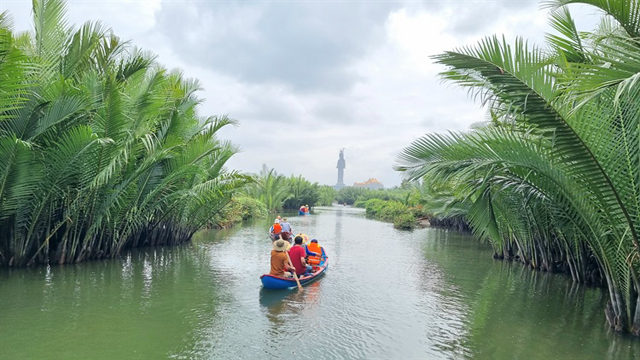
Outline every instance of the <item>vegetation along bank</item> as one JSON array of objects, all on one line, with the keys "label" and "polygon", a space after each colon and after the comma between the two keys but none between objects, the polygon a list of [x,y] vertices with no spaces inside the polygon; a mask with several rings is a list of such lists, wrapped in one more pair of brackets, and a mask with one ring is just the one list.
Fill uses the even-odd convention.
[{"label": "vegetation along bank", "polygon": [[[550,21],[555,33],[547,35],[545,47],[532,46],[520,38],[511,43],[497,36],[487,37],[474,46],[448,51],[434,58],[447,68],[441,75],[445,79],[466,88],[488,108],[492,120],[470,131],[445,135],[429,134],[415,141],[400,154],[398,168],[410,179],[419,179],[461,204],[476,235],[491,242],[498,257],[516,258],[537,269],[569,272],[575,282],[606,285],[609,295],[605,313],[608,324],[617,331],[640,335],[640,248],[638,240],[640,225],[640,85],[637,79],[640,73],[640,9],[637,0],[590,1],[557,0],[544,3],[550,9]],[[577,31],[574,20],[565,5],[573,3],[589,4],[603,12],[601,26],[590,32]]]},{"label": "vegetation along bank", "polygon": [[155,61],[152,54],[135,49],[98,22],[87,22],[77,29],[67,25],[65,2],[60,0],[35,0],[33,4],[33,28],[31,32],[18,34],[12,33],[10,17],[5,12],[0,17],[0,184],[0,266],[19,266],[37,263],[63,263],[115,256],[125,247],[180,243],[188,240],[230,201],[234,193],[252,180],[248,176],[224,170],[224,165],[237,151],[232,144],[217,137],[218,130],[234,122],[226,117],[203,117],[197,113],[199,82],[185,78],[178,71],[168,71]]}]

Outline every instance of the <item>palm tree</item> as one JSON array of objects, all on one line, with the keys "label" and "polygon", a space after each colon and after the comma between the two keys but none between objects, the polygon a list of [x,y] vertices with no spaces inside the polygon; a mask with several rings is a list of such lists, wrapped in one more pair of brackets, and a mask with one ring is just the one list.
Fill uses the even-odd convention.
[{"label": "palm tree", "polygon": [[[519,38],[513,46],[496,37],[488,37],[476,46],[447,52],[436,57],[437,62],[449,68],[441,75],[446,79],[469,88],[498,118],[493,125],[465,133],[432,134],[419,139],[401,153],[398,168],[410,178],[453,183],[460,197],[473,202],[467,215],[477,235],[491,240],[495,247],[510,256],[516,253],[534,267],[553,271],[557,263],[565,264],[575,280],[585,282],[598,277],[586,270],[589,256],[593,256],[610,294],[606,312],[608,323],[617,330],[640,334],[640,303],[639,292],[640,249],[638,245],[640,184],[640,134],[636,131],[640,126],[640,86],[635,80],[640,72],[640,53],[637,42],[640,11],[636,1],[554,1],[547,4],[552,8],[551,22],[561,35],[547,37],[553,52],[529,46]],[[577,32],[565,4],[581,2],[597,6],[608,15],[598,32],[583,35]]]},{"label": "palm tree", "polygon": [[247,189],[247,195],[259,200],[266,205],[268,211],[275,212],[282,209],[284,202],[291,197],[287,183],[287,178],[283,175],[277,173],[274,168],[270,169],[264,164],[261,172],[256,177],[256,182],[254,185]]},{"label": "palm tree", "polygon": [[0,61],[0,77],[3,90],[0,94],[0,227],[0,264],[14,266],[50,261],[60,263],[115,256],[125,247],[146,244],[171,244],[186,241],[229,201],[234,191],[251,181],[249,177],[225,170],[224,164],[238,149],[216,137],[217,130],[234,122],[224,117],[201,118],[197,113],[198,98],[194,95],[200,88],[197,81],[183,78],[179,72],[168,72],[156,63],[153,56],[132,48],[99,23],[88,22],[78,29],[68,26],[64,20],[66,8],[63,0],[33,0],[34,32],[17,38],[12,34],[5,13],[0,18]]},{"label": "palm tree", "polygon": [[287,185],[291,196],[284,202],[283,207],[290,209],[298,209],[300,206],[305,205],[313,206],[319,201],[319,187],[318,183],[311,183],[300,175],[296,177],[293,175],[287,179]]}]

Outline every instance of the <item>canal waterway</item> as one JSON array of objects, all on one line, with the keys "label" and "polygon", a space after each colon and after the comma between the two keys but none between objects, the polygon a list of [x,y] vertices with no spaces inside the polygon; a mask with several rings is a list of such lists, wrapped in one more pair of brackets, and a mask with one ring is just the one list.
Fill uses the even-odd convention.
[{"label": "canal waterway", "polygon": [[395,230],[391,224],[366,219],[362,210],[343,207],[317,208],[310,217],[289,216],[294,231],[317,237],[329,256],[330,267],[325,275],[302,292],[262,290],[259,276],[269,270],[270,240],[266,237],[271,218],[248,224],[231,230],[199,233],[190,245],[168,248],[151,248],[132,251],[118,259],[30,269],[0,269],[0,359],[420,359],[640,359],[640,340],[614,334],[606,327],[603,311],[607,295],[599,289],[576,286],[567,277],[533,272],[520,265],[491,259],[491,248],[461,233],[434,229],[421,229],[410,232]]}]

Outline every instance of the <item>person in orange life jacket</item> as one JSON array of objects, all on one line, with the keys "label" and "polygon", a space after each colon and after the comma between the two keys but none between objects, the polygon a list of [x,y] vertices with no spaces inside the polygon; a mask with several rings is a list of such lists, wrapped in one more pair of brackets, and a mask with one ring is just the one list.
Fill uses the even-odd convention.
[{"label": "person in orange life jacket", "polygon": [[274,223],[270,229],[269,231],[273,241],[280,239],[282,239],[281,235],[282,229],[279,219],[275,219]]},{"label": "person in orange life jacket", "polygon": [[295,268],[297,275],[303,275],[307,272],[312,272],[312,267],[306,263],[305,256],[306,258],[306,250],[302,247],[303,242],[303,238],[299,236],[296,236],[295,240],[295,245],[290,248],[289,251],[290,258],[292,263]]},{"label": "person in orange life jacket", "polygon": [[316,239],[312,239],[310,244],[307,246],[309,250],[310,251],[316,253],[315,257],[316,256],[326,257],[324,250],[318,243],[318,240]]},{"label": "person in orange life jacket", "polygon": [[[290,265],[289,261],[285,252],[290,244],[284,240],[278,240],[273,243],[273,249],[271,252],[271,267],[270,274],[275,276],[284,277],[293,277],[292,272],[297,269]],[[287,270],[291,271],[291,272],[285,271]]]},{"label": "person in orange life jacket", "polygon": [[319,254],[317,254],[314,252],[309,251],[307,244],[309,238],[306,234],[300,233],[296,236],[302,237],[303,241],[302,247],[305,249],[307,257],[308,256],[319,256]]},{"label": "person in orange life jacket", "polygon": [[319,265],[326,257],[324,250],[325,249],[320,246],[319,247],[318,240],[314,238],[308,246],[309,251],[314,252],[319,255],[315,256],[310,256],[307,260],[308,263],[312,265]]}]

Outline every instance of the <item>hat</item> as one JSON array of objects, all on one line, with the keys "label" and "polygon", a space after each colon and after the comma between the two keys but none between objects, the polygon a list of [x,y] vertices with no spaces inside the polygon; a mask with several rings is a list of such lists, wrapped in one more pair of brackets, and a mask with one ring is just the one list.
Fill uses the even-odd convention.
[{"label": "hat", "polygon": [[285,251],[287,248],[288,242],[280,239],[274,242],[273,243],[273,250],[280,251]]},{"label": "hat", "polygon": [[286,222],[287,220],[286,216],[283,220],[284,221]]},{"label": "hat", "polygon": [[275,219],[274,222],[275,223],[277,224],[281,222],[280,221],[279,219]]},{"label": "hat", "polygon": [[312,238],[311,243],[316,243],[319,241],[317,239],[313,239]]}]

